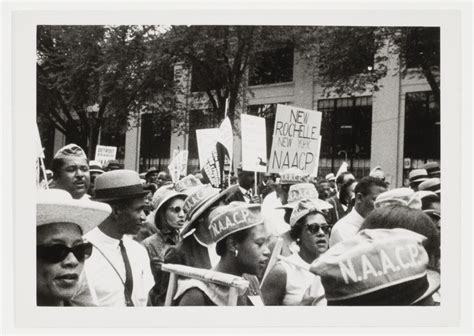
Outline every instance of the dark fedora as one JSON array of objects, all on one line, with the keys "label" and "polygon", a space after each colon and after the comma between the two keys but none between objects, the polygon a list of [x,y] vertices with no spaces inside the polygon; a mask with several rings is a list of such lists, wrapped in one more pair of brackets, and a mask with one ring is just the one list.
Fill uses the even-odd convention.
[{"label": "dark fedora", "polygon": [[117,170],[106,172],[98,176],[95,181],[95,195],[93,199],[97,201],[109,201],[134,198],[147,195],[149,191],[144,189],[137,172],[130,170],[124,170]]}]

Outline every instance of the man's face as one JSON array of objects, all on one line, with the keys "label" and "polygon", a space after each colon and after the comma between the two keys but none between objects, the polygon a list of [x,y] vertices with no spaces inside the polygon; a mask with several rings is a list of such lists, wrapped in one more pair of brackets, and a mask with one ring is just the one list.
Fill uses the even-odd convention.
[{"label": "man's face", "polygon": [[386,188],[373,185],[375,186],[370,187],[370,191],[368,195],[364,196],[360,193],[359,193],[355,196],[356,198],[356,209],[359,214],[363,217],[367,217],[374,208],[374,202],[378,195],[387,190]]},{"label": "man's face", "polygon": [[151,173],[148,177],[149,183],[153,183],[157,184],[158,174],[157,172],[153,172],[155,173]]},{"label": "man's face", "polygon": [[247,190],[253,187],[254,185],[255,180],[254,176],[254,172],[245,171],[241,171],[238,176],[239,184],[242,188],[247,189]]},{"label": "man's face", "polygon": [[145,201],[143,196],[138,198],[132,199],[124,206],[118,209],[118,221],[120,226],[120,230],[122,234],[137,234],[139,230],[144,224],[146,217],[144,211],[145,205]]},{"label": "man's face", "polygon": [[161,173],[157,174],[155,182],[158,186],[158,188],[162,186],[162,184],[163,186],[166,180],[166,176],[165,173],[159,172]]},{"label": "man's face", "polygon": [[331,193],[329,182],[323,182],[319,184],[318,187],[319,198],[326,200],[328,197],[329,199],[330,191]]},{"label": "man's face", "polygon": [[62,189],[67,191],[71,194],[74,199],[79,199],[85,195],[89,188],[90,184],[90,176],[88,164],[86,158],[74,157],[68,157],[63,159],[64,165],[60,168],[58,176],[57,175],[55,179],[55,185],[58,189]]}]

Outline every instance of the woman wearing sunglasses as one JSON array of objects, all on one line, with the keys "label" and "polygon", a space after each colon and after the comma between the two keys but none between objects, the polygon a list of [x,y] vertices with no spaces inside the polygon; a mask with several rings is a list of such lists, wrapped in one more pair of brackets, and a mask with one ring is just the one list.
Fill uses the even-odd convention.
[{"label": "woman wearing sunglasses", "polygon": [[[276,263],[269,273],[262,286],[262,292],[265,305],[301,305],[304,297],[308,303],[312,303],[316,301],[320,304],[324,304],[324,290],[318,277],[308,271],[310,264],[328,249],[330,228],[322,211],[321,200],[317,200],[303,199],[297,204],[292,213],[290,219],[290,235],[296,242],[300,250],[292,254],[288,257]],[[304,294],[311,287],[312,298]]]},{"label": "woman wearing sunglasses", "polygon": [[161,270],[161,266],[164,261],[164,256],[167,249],[171,246],[175,246],[180,240],[180,231],[185,223],[185,214],[183,208],[184,200],[187,196],[183,193],[178,193],[171,184],[160,187],[155,193],[153,197],[153,202],[156,207],[153,213],[149,218],[154,224],[158,230],[156,233],[141,242],[146,248],[150,258],[150,263],[155,282],[155,286],[150,293],[150,304],[154,303],[155,287],[162,282],[163,274]]},{"label": "woman wearing sunglasses", "polygon": [[70,305],[69,300],[77,291],[85,260],[92,254],[92,245],[84,240],[81,236],[98,225],[110,215],[112,209],[107,204],[85,200],[76,200],[66,191],[58,189],[41,190],[38,196],[37,209],[37,306],[63,306]]}]

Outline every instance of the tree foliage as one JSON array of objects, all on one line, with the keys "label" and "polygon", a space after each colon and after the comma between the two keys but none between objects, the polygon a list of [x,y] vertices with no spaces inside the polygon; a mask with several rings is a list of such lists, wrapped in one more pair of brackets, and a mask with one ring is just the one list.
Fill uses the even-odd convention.
[{"label": "tree foliage", "polygon": [[[145,110],[170,111],[173,107],[173,83],[172,64],[167,63],[168,58],[159,56],[159,36],[155,26],[37,26],[37,114],[54,124],[55,128],[68,135],[69,139],[89,149],[89,157],[97,142],[99,128],[104,127],[123,132],[133,123],[134,117]],[[96,110],[95,117],[89,112]]]}]

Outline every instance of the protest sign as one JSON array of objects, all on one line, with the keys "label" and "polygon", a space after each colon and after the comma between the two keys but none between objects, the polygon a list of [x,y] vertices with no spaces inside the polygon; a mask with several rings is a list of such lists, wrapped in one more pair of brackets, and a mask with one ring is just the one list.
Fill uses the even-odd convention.
[{"label": "protest sign", "polygon": [[96,148],[95,156],[95,160],[101,162],[102,166],[106,166],[109,161],[114,160],[116,159],[117,147],[113,146],[107,146],[97,145]]},{"label": "protest sign", "polygon": [[279,173],[289,168],[295,167],[309,174],[313,173],[314,168],[320,157],[316,156],[318,149],[320,138],[320,129],[322,113],[317,111],[291,106],[278,104],[277,108],[271,153],[268,173]]},{"label": "protest sign", "polygon": [[315,177],[319,176],[318,175],[319,164],[320,150],[321,146],[322,136],[319,136],[318,141],[318,146],[317,150],[315,154],[316,159],[316,163],[313,169],[313,171],[310,175],[310,176]]},{"label": "protest sign", "polygon": [[211,156],[212,149],[214,148],[218,138],[219,134],[219,128],[209,128],[207,129],[200,129],[196,130],[196,137],[198,150],[199,162],[200,168],[203,168],[207,159],[207,158]]},{"label": "protest sign", "polygon": [[246,114],[242,114],[241,117],[242,151],[242,168],[247,171],[266,172],[267,170],[266,137],[265,120],[266,119]]},{"label": "protest sign", "polygon": [[188,151],[187,150],[183,150],[175,149],[172,156],[171,162],[168,166],[169,171],[172,179],[175,184],[180,178],[180,176],[186,176],[187,172]]}]

